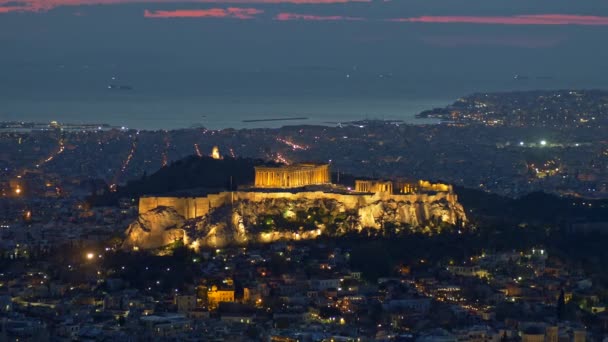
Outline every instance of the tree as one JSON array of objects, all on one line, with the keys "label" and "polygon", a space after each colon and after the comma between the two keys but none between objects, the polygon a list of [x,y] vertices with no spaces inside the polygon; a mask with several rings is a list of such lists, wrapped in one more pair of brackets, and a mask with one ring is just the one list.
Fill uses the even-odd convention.
[{"label": "tree", "polygon": [[565,311],[565,296],[564,291],[565,290],[561,289],[557,304],[557,317],[560,322],[564,317]]}]

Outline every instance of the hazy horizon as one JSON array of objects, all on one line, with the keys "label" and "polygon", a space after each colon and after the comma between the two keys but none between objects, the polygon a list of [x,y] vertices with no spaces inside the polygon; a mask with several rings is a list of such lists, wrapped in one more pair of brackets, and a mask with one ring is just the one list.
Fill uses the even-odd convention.
[{"label": "hazy horizon", "polygon": [[[457,3],[444,1],[306,0],[0,0],[0,119],[84,122],[104,122],[149,128],[175,128],[202,124],[214,128],[241,125],[243,119],[308,116],[308,123],[367,118],[410,119],[421,110],[449,104],[459,97],[475,92],[539,89],[590,88],[608,89],[608,47],[600,43],[608,33],[608,4],[598,0],[581,3],[542,0],[534,3],[518,0],[508,2],[469,0]],[[110,84],[131,86],[131,91],[108,90]],[[514,75],[528,76],[528,80],[513,80]]]}]

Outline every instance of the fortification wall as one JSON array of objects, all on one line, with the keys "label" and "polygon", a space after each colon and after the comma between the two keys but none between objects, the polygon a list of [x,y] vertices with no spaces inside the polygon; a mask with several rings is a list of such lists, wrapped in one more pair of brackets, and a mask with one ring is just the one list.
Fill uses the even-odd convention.
[{"label": "fortification wall", "polygon": [[139,213],[142,214],[158,207],[169,207],[174,209],[179,214],[187,219],[206,215],[212,207],[210,198],[206,197],[149,197],[141,197],[139,201]]},{"label": "fortification wall", "polygon": [[[400,202],[411,203],[416,211],[415,216],[421,218],[430,218],[430,208],[426,204],[445,201],[455,205],[458,201],[456,194],[449,192],[441,192],[430,194],[426,193],[416,194],[393,194],[387,193],[365,194],[340,194],[317,191],[318,192],[300,192],[296,193],[282,192],[224,192],[203,197],[141,197],[139,204],[139,213],[141,214],[160,206],[170,207],[187,219],[204,216],[211,210],[235,201],[247,201],[258,202],[275,199],[290,200],[335,200],[343,204],[346,209],[352,210],[371,206],[379,202]],[[456,218],[449,218],[450,222]]]}]

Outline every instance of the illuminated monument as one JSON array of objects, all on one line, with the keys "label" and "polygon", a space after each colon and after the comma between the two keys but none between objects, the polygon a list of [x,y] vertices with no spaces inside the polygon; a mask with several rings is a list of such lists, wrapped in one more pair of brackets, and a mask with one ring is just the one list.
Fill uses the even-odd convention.
[{"label": "illuminated monument", "polygon": [[212,152],[210,156],[214,159],[219,160],[217,159],[222,159],[222,157],[219,150],[219,147],[215,146],[212,148]]},{"label": "illuminated monument", "polygon": [[[329,164],[319,164],[307,163],[287,166],[269,167],[256,167],[253,188],[243,188],[236,191],[213,193],[198,197],[167,197],[145,196],[140,198],[139,205],[139,213],[143,214],[158,207],[170,207],[186,219],[201,217],[222,206],[238,201],[261,202],[268,200],[284,200],[291,201],[304,200],[308,201],[321,200],[334,200],[340,202],[348,210],[356,210],[380,203],[406,203],[415,207],[415,214],[403,216],[405,221],[414,224],[425,221],[432,216],[440,216],[442,221],[455,223],[461,211],[459,203],[451,185],[436,183],[431,183],[427,181],[407,182],[384,180],[356,180],[354,189],[339,186],[331,183]],[[459,208],[457,211],[449,210],[437,215],[433,214],[433,210],[426,204],[443,201]],[[412,215],[417,218],[410,222],[409,218],[404,218]],[[320,186],[313,188],[305,188],[308,186]]]},{"label": "illuminated monument", "polygon": [[276,167],[255,167],[255,188],[295,188],[313,185],[322,185],[331,183],[329,164],[302,163],[290,166]]},{"label": "illuminated monument", "polygon": [[[258,222],[263,215],[280,215],[288,220],[295,220],[298,212],[306,212],[312,208],[322,208],[323,212],[332,217],[352,216],[352,220],[341,221],[343,231],[359,231],[364,228],[383,229],[385,222],[412,227],[425,227],[440,222],[454,225],[466,222],[466,214],[451,185],[425,181],[409,182],[386,180],[356,180],[353,189],[331,183],[329,164],[306,164],[272,167],[255,167],[255,183],[234,191],[225,191],[193,197],[169,197],[144,196],[139,199],[139,217],[127,230],[127,238],[122,247],[149,249],[167,245],[178,239],[194,248],[201,246],[211,246],[220,247],[232,242],[243,243],[250,241],[268,242],[283,239],[307,239],[319,237],[327,228],[326,222],[317,222],[315,227],[308,230],[288,231],[282,230],[257,232],[255,227],[267,223]],[[186,220],[199,220],[205,233],[199,237],[189,236],[185,227],[190,227]],[[231,214],[211,215],[220,208],[228,208]]]}]

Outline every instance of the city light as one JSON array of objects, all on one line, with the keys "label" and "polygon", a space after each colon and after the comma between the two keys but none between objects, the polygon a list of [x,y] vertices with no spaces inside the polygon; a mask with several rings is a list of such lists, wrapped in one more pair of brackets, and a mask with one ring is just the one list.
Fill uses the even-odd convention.
[{"label": "city light", "polygon": [[15,189],[15,193],[16,195],[20,195],[22,193],[22,189],[18,187],[18,188]]},{"label": "city light", "polygon": [[541,146],[546,146],[547,145],[547,141],[545,140],[541,140],[540,143]]},{"label": "city light", "polygon": [[95,257],[94,253],[90,252],[89,251],[86,255],[86,259],[89,260],[95,259],[93,258]]}]

